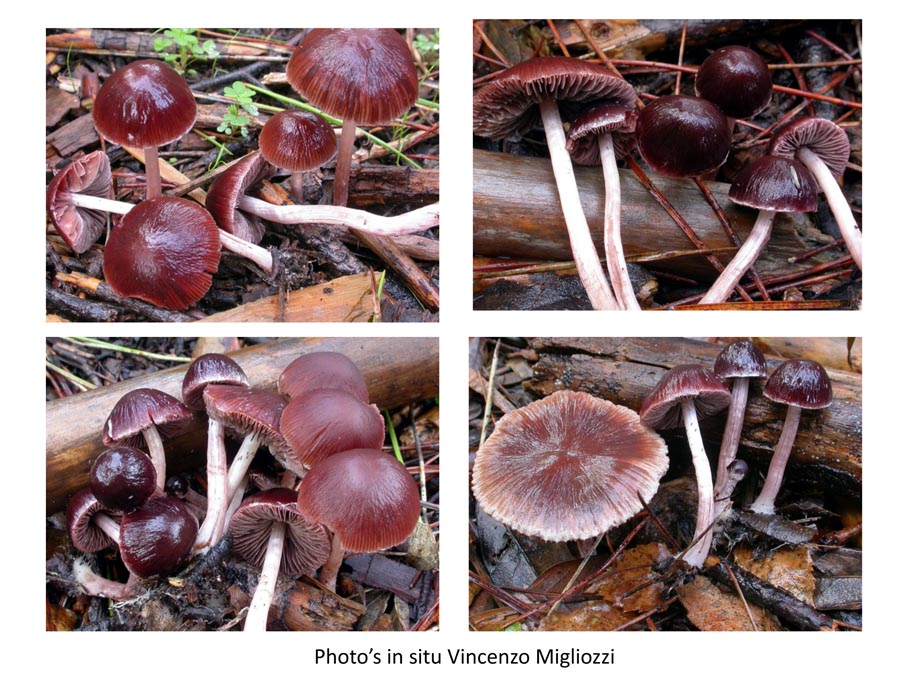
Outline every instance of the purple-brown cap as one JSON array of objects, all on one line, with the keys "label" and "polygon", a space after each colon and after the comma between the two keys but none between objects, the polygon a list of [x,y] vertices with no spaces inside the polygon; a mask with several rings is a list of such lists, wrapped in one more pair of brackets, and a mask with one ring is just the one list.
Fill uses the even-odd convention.
[{"label": "purple-brown cap", "polygon": [[130,572],[141,578],[170,573],[186,560],[191,550],[198,531],[197,520],[186,505],[173,497],[161,496],[151,499],[138,509],[123,515],[120,530],[120,553],[123,563]]},{"label": "purple-brown cap", "polygon": [[482,509],[496,520],[523,534],[551,541],[564,541],[593,537],[632,518],[655,493],[668,466],[666,444],[657,433],[641,425],[638,415],[629,409],[582,392],[560,391],[505,415],[497,424],[491,436],[476,454],[471,488]]},{"label": "purple-brown cap", "polygon": [[242,212],[238,207],[239,200],[259,183],[270,178],[276,173],[276,169],[258,151],[247,155],[216,177],[208,191],[205,204],[219,228],[257,245],[265,233],[265,227],[257,215]]},{"label": "purple-brown cap", "polygon": [[279,168],[292,172],[308,171],[324,164],[336,154],[337,148],[336,137],[331,125],[320,116],[306,111],[293,109],[278,112],[267,121],[259,135],[259,149],[266,161]]},{"label": "purple-brown cap", "polygon": [[717,50],[707,57],[698,70],[695,83],[695,91],[697,95],[711,102],[721,109],[724,114],[732,118],[750,118],[762,111],[770,102],[772,90],[772,79],[767,65],[761,56],[753,50],[737,45],[730,45]]},{"label": "purple-brown cap", "polygon": [[101,151],[95,151],[71,162],[57,173],[51,181],[47,189],[47,211],[54,227],[70,248],[77,254],[84,253],[100,238],[106,229],[107,213],[96,209],[86,208],[72,204],[71,195],[80,194],[102,198],[109,198],[112,181],[108,156]]},{"label": "purple-brown cap", "polygon": [[340,389],[353,395],[361,402],[368,405],[369,397],[366,382],[362,374],[353,361],[343,353],[322,351],[305,354],[292,361],[285,369],[278,380],[278,388],[281,393],[289,398],[317,389]]},{"label": "purple-brown cap", "polygon": [[678,365],[665,373],[656,386],[644,399],[640,413],[641,422],[650,428],[661,429],[677,428],[683,424],[681,402],[686,399],[693,399],[698,418],[702,418],[719,412],[730,404],[731,394],[726,384],[710,369],[697,365]]},{"label": "purple-brown cap", "polygon": [[371,125],[389,122],[410,108],[418,97],[418,78],[409,48],[401,35],[393,29],[324,29],[311,29],[293,53],[287,67],[287,77],[292,87],[303,95],[316,107],[331,115],[363,125]]},{"label": "purple-brown cap", "polygon": [[393,457],[378,450],[370,449],[353,449],[330,456],[313,466],[303,479],[299,488],[298,505],[300,512],[310,520],[324,525],[339,537],[344,549],[355,552],[371,552],[390,548],[404,542],[413,531],[419,516],[419,498],[415,483],[402,464]]},{"label": "purple-brown cap", "polygon": [[597,137],[602,134],[611,134],[616,157],[620,159],[627,155],[635,145],[634,133],[638,114],[635,109],[616,104],[600,104],[581,114],[571,124],[567,133],[566,147],[574,162],[581,165],[598,166],[601,162]]},{"label": "purple-brown cap", "polygon": [[798,161],[784,157],[765,155],[746,167],[735,176],[729,191],[729,198],[738,204],[761,210],[796,213],[814,211],[818,208],[817,191],[817,182],[808,169]]},{"label": "purple-brown cap", "polygon": [[234,550],[248,562],[258,568],[262,567],[271,530],[275,523],[283,523],[285,527],[284,541],[279,576],[293,577],[312,574],[327,561],[330,548],[328,537],[323,527],[312,522],[303,517],[297,507],[297,493],[287,488],[274,488],[253,495],[245,499],[234,513],[229,525]]},{"label": "purple-brown cap", "polygon": [[249,387],[249,380],[239,365],[231,358],[222,354],[208,353],[200,356],[193,361],[185,373],[182,383],[182,399],[188,408],[195,411],[205,411],[205,404],[203,397],[203,391],[209,384],[219,384]]},{"label": "purple-brown cap", "polygon": [[89,487],[81,490],[72,495],[67,504],[67,529],[70,541],[75,548],[86,553],[92,553],[117,544],[114,540],[92,521],[93,516],[106,510]]},{"label": "purple-brown cap", "polygon": [[769,146],[769,154],[792,158],[800,148],[807,148],[822,160],[837,180],[843,175],[850,155],[850,142],[845,131],[831,121],[820,118],[805,117],[793,120],[774,136]]},{"label": "purple-brown cap", "polygon": [[125,446],[117,446],[106,450],[99,455],[92,465],[90,476],[90,484],[92,492],[106,509],[112,511],[129,511],[142,505],[153,493],[156,487],[156,470],[149,456],[137,448]]},{"label": "purple-brown cap", "polygon": [[783,362],[769,377],[763,392],[764,396],[775,402],[806,409],[820,409],[830,406],[833,396],[830,378],[824,368],[817,362],[805,359],[793,359]]},{"label": "purple-brown cap", "polygon": [[716,358],[714,365],[714,371],[717,376],[726,379],[738,377],[764,377],[766,373],[766,359],[759,347],[750,340],[738,340],[727,345]]},{"label": "purple-brown cap", "polygon": [[202,393],[207,414],[212,418],[220,422],[226,427],[242,435],[257,434],[261,436],[263,443],[271,449],[284,445],[284,440],[279,431],[279,421],[286,404],[286,400],[273,391],[251,387],[222,384],[208,384]]},{"label": "purple-brown cap", "polygon": [[141,432],[154,425],[162,437],[173,436],[183,432],[191,422],[192,412],[177,399],[162,391],[149,388],[138,388],[127,393],[120,398],[110,413],[104,426],[103,441],[106,446],[121,445],[146,449],[146,444]]}]

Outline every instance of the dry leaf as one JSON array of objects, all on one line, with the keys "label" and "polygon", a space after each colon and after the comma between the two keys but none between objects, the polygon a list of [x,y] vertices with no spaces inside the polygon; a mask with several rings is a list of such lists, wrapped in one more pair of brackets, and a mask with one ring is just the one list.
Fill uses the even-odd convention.
[{"label": "dry leaf", "polygon": [[706,577],[698,576],[691,582],[678,588],[679,599],[687,611],[688,618],[694,626],[703,631],[754,631],[754,622],[758,631],[779,630],[774,618],[770,618],[765,611],[752,605],[748,606],[753,617],[752,623],[747,613],[747,609],[741,599],[734,595],[721,590]]},{"label": "dry leaf", "polygon": [[785,591],[804,603],[813,605],[815,590],[815,579],[813,573],[813,562],[809,552],[806,548],[778,549],[769,557],[753,560],[750,549],[740,548],[734,551],[735,562],[743,569],[773,586]]}]

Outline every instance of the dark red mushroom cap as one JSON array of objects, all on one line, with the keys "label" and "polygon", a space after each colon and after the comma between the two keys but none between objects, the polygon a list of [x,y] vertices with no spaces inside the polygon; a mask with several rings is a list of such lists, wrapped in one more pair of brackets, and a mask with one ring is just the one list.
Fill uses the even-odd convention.
[{"label": "dark red mushroom cap", "polygon": [[96,129],[100,134],[113,143],[130,147],[145,148],[164,145],[179,139],[192,128],[197,114],[197,106],[190,89],[182,77],[173,69],[160,61],[152,60],[138,60],[117,70],[104,83],[94,101],[93,118]]},{"label": "dark red mushroom cap", "polygon": [[278,381],[278,388],[281,393],[289,398],[317,389],[340,389],[353,395],[361,402],[368,405],[369,397],[366,382],[356,365],[348,356],[338,352],[312,352],[298,357],[285,368]]},{"label": "dark red mushroom cap", "polygon": [[566,147],[574,162],[581,165],[596,166],[600,164],[600,156],[597,135],[611,133],[616,157],[620,159],[629,153],[635,144],[634,132],[638,115],[636,109],[616,104],[602,104],[592,108],[579,116],[572,123],[567,134]]},{"label": "dark red mushroom cap", "polygon": [[155,426],[162,437],[178,435],[186,430],[192,418],[192,412],[175,398],[162,391],[149,388],[139,388],[129,392],[120,398],[108,416],[103,431],[103,443],[108,446],[121,445],[146,449],[146,444],[142,435],[144,429]]},{"label": "dark red mushroom cap", "polygon": [[724,379],[739,377],[764,377],[766,373],[766,360],[761,350],[751,340],[738,340],[727,345],[718,355],[714,364],[714,373]]},{"label": "dark red mushroom cap", "polygon": [[815,211],[818,207],[817,190],[817,182],[808,169],[798,161],[766,154],[747,166],[735,176],[729,191],[729,198],[738,204],[762,210],[794,213]]},{"label": "dark red mushroom cap", "polygon": [[631,518],[655,493],[668,466],[665,442],[658,434],[642,426],[636,412],[581,392],[559,391],[504,416],[497,424],[491,436],[477,453],[473,470],[473,493],[484,511],[500,522],[521,533],[551,541],[564,541],[593,537]]},{"label": "dark red mushroom cap", "polygon": [[762,393],[772,401],[806,409],[819,409],[827,407],[831,404],[833,395],[830,379],[824,368],[815,361],[803,359],[793,359],[784,362],[771,374]]},{"label": "dark red mushroom cap", "polygon": [[339,536],[344,549],[355,552],[371,552],[390,548],[404,542],[413,531],[419,516],[419,498],[415,482],[401,463],[392,456],[375,449],[353,449],[328,457],[311,468],[302,481],[299,490],[298,505],[300,512],[310,520],[324,525]]},{"label": "dark red mushroom cap", "polygon": [[401,115],[413,105],[418,95],[418,78],[409,48],[401,35],[393,29],[312,29],[293,52],[287,67],[287,77],[292,87],[303,95],[315,106],[329,114],[364,125],[386,123]]},{"label": "dark red mushroom cap", "polygon": [[650,428],[663,429],[677,428],[683,424],[680,402],[685,399],[693,399],[698,417],[702,418],[720,411],[730,405],[731,395],[728,386],[712,370],[698,365],[681,365],[673,368],[666,372],[652,392],[647,395],[644,399],[640,413],[642,423]]},{"label": "dark red mushroom cap", "polygon": [[205,208],[191,201],[179,198],[158,197],[136,205],[111,232],[104,250],[104,272],[106,280],[117,293],[126,297],[137,297],[158,306],[174,310],[184,310],[204,296],[212,284],[212,276],[218,269],[220,253],[219,231],[213,218]]},{"label": "dark red mushroom cap", "polygon": [[130,572],[141,578],[171,573],[185,561],[190,553],[198,531],[197,520],[186,505],[173,497],[161,496],[151,499],[138,509],[123,515],[120,530],[120,553],[123,563]]},{"label": "dark red mushroom cap", "polygon": [[827,166],[836,179],[842,176],[850,156],[850,142],[845,131],[831,121],[819,118],[806,117],[793,120],[774,136],[769,146],[769,153],[778,156],[793,158],[799,149],[805,147],[818,156]]},{"label": "dark red mushroom cap", "polygon": [[77,254],[84,253],[99,239],[106,229],[107,213],[99,210],[72,205],[71,194],[82,194],[95,197],[110,198],[111,178],[110,162],[107,155],[100,151],[95,151],[71,162],[56,174],[47,188],[47,211],[54,227],[70,248]]},{"label": "dark red mushroom cap", "polygon": [[71,496],[67,504],[67,529],[70,541],[75,548],[86,553],[92,553],[117,544],[103,530],[92,522],[93,516],[106,510],[89,488],[84,488]]},{"label": "dark red mushroom cap", "polygon": [[264,158],[273,165],[291,172],[307,171],[323,165],[335,155],[337,150],[336,136],[330,124],[320,116],[303,110],[284,110],[274,115],[267,121],[259,135],[259,149]]},{"label": "dark red mushroom cap", "polygon": [[695,91],[697,95],[711,102],[720,108],[724,114],[732,118],[750,118],[762,111],[769,103],[772,91],[772,78],[766,63],[757,52],[742,46],[733,45],[719,48],[705,60],[698,70],[695,82]]},{"label": "dark red mushroom cap", "polygon": [[312,467],[331,455],[356,448],[380,449],[383,445],[385,429],[384,420],[375,405],[367,405],[361,402],[352,394],[336,389],[317,389],[294,396],[284,410],[281,419],[281,433],[301,463],[307,467]]},{"label": "dark red mushroom cap", "polygon": [[630,84],[599,65],[564,57],[542,57],[528,60],[511,67],[475,93],[473,103],[473,130],[476,135],[494,139],[516,138],[536,127],[541,119],[538,104],[542,98],[573,102],[608,102],[634,108],[638,97]]},{"label": "dark red mushroom cap", "polygon": [[273,391],[250,387],[219,384],[210,384],[203,390],[203,397],[207,414],[230,429],[242,435],[254,433],[261,436],[264,444],[270,447],[283,445],[284,441],[279,431],[279,421],[286,404],[286,400]]},{"label": "dark red mushroom cap", "polygon": [[701,98],[681,95],[667,95],[656,98],[640,112],[636,127],[637,146],[642,156],[652,170],[663,175],[673,177],[685,177],[698,176],[716,169],[725,162],[730,148],[731,136],[731,127],[723,114],[715,105]]},{"label": "dark red mushroom cap", "polygon": [[276,172],[276,168],[266,161],[258,151],[247,155],[216,177],[208,190],[205,205],[220,228],[246,241],[258,244],[265,232],[265,226],[256,215],[239,211],[238,206],[239,200],[259,183],[272,177]]},{"label": "dark red mushroom cap", "polygon": [[239,365],[231,358],[221,354],[209,353],[200,356],[192,362],[185,374],[182,384],[182,399],[188,408],[195,411],[205,411],[205,405],[203,397],[203,390],[210,384],[219,384],[249,387],[249,379]]},{"label": "dark red mushroom cap", "polygon": [[253,495],[244,500],[233,515],[229,525],[234,550],[248,562],[258,568],[263,566],[270,533],[275,523],[285,523],[285,534],[279,576],[293,577],[312,574],[326,562],[330,549],[329,539],[323,527],[304,518],[297,507],[297,493],[287,488],[274,488]]},{"label": "dark red mushroom cap", "polygon": [[99,455],[92,466],[90,476],[91,489],[104,508],[113,511],[129,511],[142,505],[153,493],[156,487],[156,470],[149,456],[137,448],[125,446],[117,446],[106,450]]}]

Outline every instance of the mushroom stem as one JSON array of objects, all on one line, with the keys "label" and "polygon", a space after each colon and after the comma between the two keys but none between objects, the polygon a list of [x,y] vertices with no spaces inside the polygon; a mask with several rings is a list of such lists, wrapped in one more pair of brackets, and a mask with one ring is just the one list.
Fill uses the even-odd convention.
[{"label": "mushroom stem", "polygon": [[744,274],[754,264],[770,237],[776,212],[769,210],[760,210],[750,234],[729,263],[706,293],[700,300],[698,304],[707,304],[722,303],[730,296]]},{"label": "mushroom stem", "polygon": [[621,236],[621,193],[618,169],[616,163],[615,152],[611,134],[599,135],[598,144],[605,186],[604,223],[604,242],[607,265],[613,290],[622,309],[640,311],[641,307],[634,293],[628,273]]},{"label": "mushroom stem", "polygon": [[151,199],[162,195],[161,173],[160,175],[158,146],[153,146],[148,148],[144,148],[144,159],[146,179],[146,199]]},{"label": "mushroom stem", "polygon": [[369,213],[361,210],[338,206],[297,205],[277,206],[254,197],[244,196],[238,201],[238,207],[242,210],[279,224],[324,224],[348,227],[374,235],[393,236],[418,233],[439,225],[439,202],[428,205],[400,215],[388,217]]},{"label": "mushroom stem", "polygon": [[573,256],[580,278],[594,309],[616,310],[621,309],[608,283],[595,248],[582,206],[569,154],[566,149],[565,133],[556,102],[547,98],[541,98],[540,109],[547,143]]},{"label": "mushroom stem", "polygon": [[321,584],[333,591],[336,587],[336,581],[340,567],[343,561],[344,550],[342,541],[337,533],[332,533],[331,551],[328,559],[322,568],[319,574],[319,580]]},{"label": "mushroom stem", "polygon": [[[274,261],[271,253],[267,249],[257,246],[219,228],[220,243],[222,247],[258,265],[266,274],[271,275],[274,269]],[[80,194],[71,194],[71,203],[75,206],[125,215],[134,208],[132,204]]]},{"label": "mushroom stem", "polygon": [[193,547],[195,552],[202,551],[215,545],[220,540],[224,527],[225,512],[227,505],[227,458],[224,438],[225,434],[225,425],[210,417],[208,427],[207,468],[207,509],[205,517],[199,530]]},{"label": "mushroom stem", "polygon": [[732,503],[731,498],[738,483],[745,477],[748,470],[747,463],[738,459],[731,462],[727,467],[726,476],[721,485],[716,487],[715,496],[714,519],[718,519],[720,515]]},{"label": "mushroom stem", "polygon": [[235,493],[245,476],[262,442],[262,438],[261,434],[255,433],[250,433],[244,437],[244,439],[227,472],[227,498],[230,499]]},{"label": "mushroom stem", "polygon": [[349,187],[349,178],[350,168],[354,147],[357,123],[353,120],[344,119],[341,130],[339,147],[334,176],[333,193],[332,203],[336,206],[344,206],[348,203]]},{"label": "mushroom stem", "polygon": [[276,521],[272,526],[269,535],[265,558],[259,575],[257,587],[252,599],[244,624],[244,631],[265,631],[270,606],[272,601],[280,567],[285,538],[285,523]]},{"label": "mushroom stem", "polygon": [[747,404],[750,378],[746,377],[735,377],[732,389],[732,397],[722,441],[720,448],[715,485],[715,493],[718,495],[728,478],[729,472],[729,466],[736,458],[740,438]]},{"label": "mushroom stem", "polygon": [[303,171],[297,171],[290,174],[289,181],[293,200],[298,204],[304,204],[303,181]]},{"label": "mushroom stem", "polygon": [[86,559],[79,557],[73,562],[73,578],[89,596],[103,597],[119,601],[135,597],[138,586],[136,575],[130,574],[127,583],[116,582],[105,578],[95,572]]},{"label": "mushroom stem", "polygon": [[93,522],[109,537],[118,545],[120,538],[120,528],[118,523],[110,516],[102,511],[93,516]]},{"label": "mushroom stem", "polygon": [[762,514],[775,514],[774,503],[784,477],[784,473],[799,426],[801,407],[790,405],[787,411],[781,435],[773,453],[763,487],[759,495],[750,507],[751,511]]},{"label": "mushroom stem", "polygon": [[158,431],[155,426],[151,426],[141,432],[145,441],[147,446],[149,455],[156,471],[156,482],[157,490],[161,492],[165,492],[166,470],[166,459],[163,441]]},{"label": "mushroom stem", "polygon": [[702,567],[710,548],[712,539],[713,505],[713,489],[711,469],[703,443],[696,411],[693,399],[686,399],[681,402],[684,425],[694,465],[698,492],[698,504],[694,540],[683,555],[683,561],[694,567]]},{"label": "mushroom stem", "polygon": [[862,270],[862,235],[848,202],[833,175],[821,158],[805,146],[796,151],[796,158],[804,164],[814,175],[828,202],[842,235],[848,251],[859,269]]}]

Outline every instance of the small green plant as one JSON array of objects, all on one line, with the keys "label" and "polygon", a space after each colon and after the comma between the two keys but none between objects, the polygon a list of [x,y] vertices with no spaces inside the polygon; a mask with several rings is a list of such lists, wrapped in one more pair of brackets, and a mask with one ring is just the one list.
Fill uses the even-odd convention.
[{"label": "small green plant", "polygon": [[[218,57],[219,53],[213,40],[207,40],[201,43],[195,34],[197,29],[186,29],[175,28],[163,30],[163,37],[157,37],[154,43],[154,50],[160,53],[163,59],[182,75],[194,75],[197,73],[188,67],[193,63]],[[166,51],[174,45],[177,51],[173,52]]]},{"label": "small green plant", "polygon": [[414,46],[425,62],[431,64],[432,68],[437,65],[439,54],[439,28],[432,33],[427,35],[423,34],[417,34],[414,39]]},{"label": "small green plant", "polygon": [[219,132],[231,135],[239,132],[243,138],[248,135],[251,118],[258,116],[259,110],[251,98],[256,94],[242,82],[238,81],[231,85],[224,88],[223,93],[226,97],[234,99],[235,103],[231,104],[223,116],[223,122],[216,128]]}]

